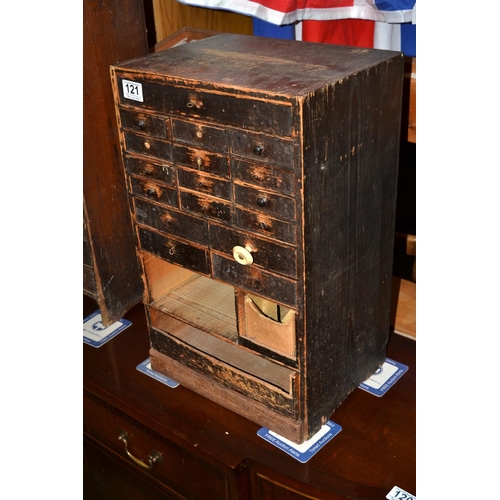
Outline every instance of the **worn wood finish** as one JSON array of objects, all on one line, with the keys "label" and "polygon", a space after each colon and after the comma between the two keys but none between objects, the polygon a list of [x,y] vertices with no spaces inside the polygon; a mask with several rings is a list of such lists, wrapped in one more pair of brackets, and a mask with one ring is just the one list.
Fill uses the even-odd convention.
[{"label": "worn wood finish", "polygon": [[148,50],[142,0],[107,1],[85,0],[83,6],[83,156],[84,221],[88,235],[84,250],[84,293],[98,300],[104,325],[108,325],[121,318],[129,308],[142,299],[142,284],[137,263],[124,179],[121,162],[112,90],[109,81],[109,66],[118,61],[147,54]]},{"label": "worn wood finish", "polygon": [[[182,385],[173,389],[138,371],[135,367],[148,358],[150,345],[144,308],[139,304],[124,316],[133,324],[99,349],[83,345],[83,417],[86,459],[85,491],[91,493],[92,482],[98,498],[109,498],[116,490],[116,498],[158,498],[154,491],[163,493],[163,498],[267,499],[271,498],[381,500],[395,484],[416,496],[416,467],[415,444],[416,422],[416,345],[414,341],[396,334],[391,335],[387,356],[410,367],[401,379],[380,399],[359,389],[355,390],[330,418],[343,427],[342,431],[304,465],[256,435],[259,425],[226,408],[223,401],[219,405]],[[151,472],[143,471],[129,459],[117,438],[120,427],[130,435],[130,451],[144,461],[153,448],[160,451],[165,459],[162,469],[155,466]],[[84,316],[92,313],[98,306],[94,300],[84,296]],[[98,451],[100,456],[89,450],[89,443]]]},{"label": "worn wood finish", "polygon": [[[171,175],[170,186],[156,180],[158,168],[146,179],[139,166],[129,178],[140,258],[158,259],[203,275],[203,279],[185,281],[175,298],[168,284],[171,267],[147,264],[144,275],[146,284],[151,280],[157,297],[153,305],[159,313],[150,314],[152,367],[167,375],[181,363],[183,378],[191,388],[219,402],[239,401],[230,408],[263,425],[289,421],[279,429],[286,437],[300,443],[314,434],[351,392],[384,362],[389,335],[390,297],[403,80],[403,55],[392,52],[233,35],[218,35],[111,67],[111,73],[123,154],[128,171],[132,161],[165,162]],[[269,371],[259,375],[247,365],[235,367],[238,352],[293,371],[293,389],[284,397],[266,386],[275,386]],[[235,336],[217,318],[219,299],[221,312],[235,307]],[[126,81],[141,85],[142,100],[125,94]],[[283,323],[277,312],[294,310]],[[192,234],[181,221],[194,220]],[[260,405],[267,405],[273,417],[265,417]],[[220,286],[230,287],[224,297],[218,295]],[[199,290],[211,299],[208,307]],[[160,279],[151,270],[166,272]],[[249,296],[259,308],[245,302]]]}]

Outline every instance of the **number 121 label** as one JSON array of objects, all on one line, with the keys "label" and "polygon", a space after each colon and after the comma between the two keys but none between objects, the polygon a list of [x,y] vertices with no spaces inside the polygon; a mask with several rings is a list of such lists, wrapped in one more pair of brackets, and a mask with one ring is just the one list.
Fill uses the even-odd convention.
[{"label": "number 121 label", "polygon": [[125,98],[131,99],[137,101],[143,102],[142,84],[126,80],[122,80],[123,92]]},{"label": "number 121 label", "polygon": [[386,495],[386,499],[391,500],[416,500],[415,496],[410,494],[404,490],[396,486],[392,488],[392,490]]}]

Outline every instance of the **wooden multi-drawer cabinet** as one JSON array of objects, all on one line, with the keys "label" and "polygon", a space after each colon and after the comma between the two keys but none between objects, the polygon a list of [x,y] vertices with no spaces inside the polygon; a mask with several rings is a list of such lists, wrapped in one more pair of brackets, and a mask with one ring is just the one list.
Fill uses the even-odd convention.
[{"label": "wooden multi-drawer cabinet", "polygon": [[384,362],[389,334],[390,293],[404,59],[400,53],[227,34],[216,36],[111,66],[111,74],[138,256],[145,286],[144,302],[148,319],[151,367],[189,388],[294,441],[301,442],[313,435],[355,388]]}]

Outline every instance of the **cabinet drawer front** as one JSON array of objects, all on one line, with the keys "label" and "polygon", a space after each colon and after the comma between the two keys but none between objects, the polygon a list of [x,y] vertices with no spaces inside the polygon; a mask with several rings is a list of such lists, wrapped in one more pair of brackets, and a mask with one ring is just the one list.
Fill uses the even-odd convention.
[{"label": "cabinet drawer front", "polygon": [[167,439],[154,433],[127,415],[123,415],[120,411],[103,406],[90,397],[85,397],[84,412],[83,416],[85,432],[122,457],[126,461],[132,464],[132,460],[126,454],[123,442],[118,440],[120,430],[126,431],[128,450],[132,455],[147,463],[149,454],[154,450],[160,453],[163,459],[162,463],[156,462],[151,472],[146,472],[136,465],[138,474],[146,474],[155,478],[179,495],[185,498],[194,500],[199,498],[216,500],[227,498],[227,478],[224,472],[192,454],[186,449]]},{"label": "cabinet drawer front", "polygon": [[171,189],[158,183],[141,179],[132,176],[130,179],[132,191],[133,194],[176,207],[177,205],[177,193],[175,189]]},{"label": "cabinet drawer front", "polygon": [[212,253],[212,265],[214,277],[252,293],[263,296],[281,304],[287,305],[292,308],[297,308],[297,283],[291,280],[283,277],[278,277],[255,266],[251,265],[241,265],[234,260],[214,253]]},{"label": "cabinet drawer front", "polygon": [[245,132],[238,130],[229,130],[230,150],[232,154],[249,157],[254,160],[279,164],[285,169],[294,170],[294,153],[295,147],[293,143],[289,141],[284,141],[283,139],[249,132]]},{"label": "cabinet drawer front", "polygon": [[183,213],[174,210],[170,210],[157,204],[149,203],[138,198],[134,198],[135,213],[137,222],[194,242],[203,245],[207,245],[208,237],[207,223],[201,219],[195,218]]},{"label": "cabinet drawer front", "polygon": [[203,150],[175,145],[174,148],[174,153],[175,161],[179,164],[199,170],[205,171],[211,174],[227,178],[229,177],[229,162],[227,156],[209,152]]},{"label": "cabinet drawer front", "polygon": [[235,126],[251,130],[280,135],[290,136],[292,132],[292,108],[290,104],[278,104],[267,101],[249,98],[243,98],[227,94],[213,93],[147,81],[139,76],[134,76],[128,79],[142,85],[143,102],[125,98],[123,94],[122,75],[118,71],[118,87],[121,103],[162,113],[175,113],[216,123],[224,123],[230,126]]},{"label": "cabinet drawer front", "polygon": [[231,183],[227,180],[218,179],[205,173],[191,170],[187,170],[179,168],[178,172],[179,186],[196,191],[203,192],[219,198],[230,200],[231,198]]},{"label": "cabinet drawer front", "polygon": [[228,152],[228,142],[226,130],[199,123],[173,119],[172,123],[173,131],[173,137],[174,141],[183,142],[207,149],[211,149],[222,152]]},{"label": "cabinet drawer front", "polygon": [[272,193],[246,186],[234,184],[235,198],[235,202],[239,205],[252,210],[256,210],[282,219],[291,220],[295,220],[296,216],[295,209],[295,203],[294,199],[285,197]]},{"label": "cabinet drawer front", "polygon": [[127,151],[163,160],[172,161],[172,148],[170,143],[131,133],[125,133],[125,147]]},{"label": "cabinet drawer front", "polygon": [[203,274],[210,274],[208,252],[202,248],[195,247],[141,227],[139,227],[138,231],[141,248],[164,259],[169,262],[182,265],[184,267]]},{"label": "cabinet drawer front", "polygon": [[176,186],[176,180],[172,163],[149,161],[126,155],[125,158],[125,165],[129,174],[147,177],[157,180],[169,186]]},{"label": "cabinet drawer front", "polygon": [[265,214],[260,214],[256,212],[244,210],[236,208],[235,212],[236,222],[238,226],[244,229],[257,232],[267,236],[292,244],[296,244],[296,225],[293,223],[286,222],[270,217]]},{"label": "cabinet drawer front", "polygon": [[150,115],[130,110],[120,109],[120,118],[123,129],[146,134],[150,136],[162,139],[170,139],[170,128],[169,119]]},{"label": "cabinet drawer front", "polygon": [[180,196],[182,209],[207,217],[209,217],[229,222],[231,221],[231,207],[229,203],[213,198],[184,191],[180,191]]},{"label": "cabinet drawer front", "polygon": [[270,190],[291,195],[295,193],[295,178],[293,173],[276,168],[274,166],[240,159],[231,159],[231,170],[233,178],[236,180],[254,185],[265,190]]},{"label": "cabinet drawer front", "polygon": [[231,257],[233,253],[233,247],[238,246],[245,247],[249,244],[252,248],[253,264],[261,267],[269,271],[274,271],[293,278],[297,277],[297,261],[296,250],[292,247],[287,247],[268,241],[262,239],[247,233],[240,233],[215,224],[211,224],[210,229],[210,240],[211,248],[215,250],[223,253]]}]

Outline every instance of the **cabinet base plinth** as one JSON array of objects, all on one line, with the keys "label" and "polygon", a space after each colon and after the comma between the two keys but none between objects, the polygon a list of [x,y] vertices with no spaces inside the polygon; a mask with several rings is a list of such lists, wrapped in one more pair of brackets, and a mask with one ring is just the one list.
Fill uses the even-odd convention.
[{"label": "cabinet base plinth", "polygon": [[268,428],[291,441],[299,444],[310,438],[321,427],[322,423],[318,421],[318,429],[308,433],[304,423],[281,415],[262,404],[227,388],[221,384],[187,367],[175,360],[151,348],[149,352],[152,369],[178,382],[183,386],[260,425]]}]

